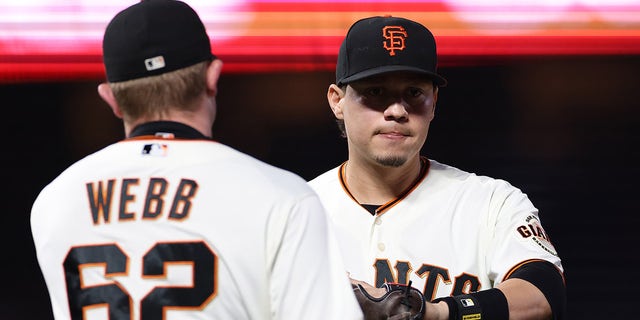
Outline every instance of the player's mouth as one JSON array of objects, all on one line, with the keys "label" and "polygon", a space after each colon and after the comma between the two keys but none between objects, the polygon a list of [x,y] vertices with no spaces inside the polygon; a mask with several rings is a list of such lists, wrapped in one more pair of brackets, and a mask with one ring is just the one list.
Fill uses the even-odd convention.
[{"label": "player's mouth", "polygon": [[388,139],[401,139],[411,136],[408,133],[399,131],[392,130],[390,131],[379,130],[374,134]]}]

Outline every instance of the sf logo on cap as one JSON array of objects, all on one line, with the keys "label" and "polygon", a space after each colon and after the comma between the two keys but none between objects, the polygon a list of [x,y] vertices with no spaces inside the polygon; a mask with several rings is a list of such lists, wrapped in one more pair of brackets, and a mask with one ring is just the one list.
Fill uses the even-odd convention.
[{"label": "sf logo on cap", "polygon": [[383,36],[386,40],[383,43],[385,49],[389,51],[390,57],[396,55],[395,50],[403,50],[405,47],[405,40],[407,36],[405,29],[401,26],[385,26],[382,30]]}]

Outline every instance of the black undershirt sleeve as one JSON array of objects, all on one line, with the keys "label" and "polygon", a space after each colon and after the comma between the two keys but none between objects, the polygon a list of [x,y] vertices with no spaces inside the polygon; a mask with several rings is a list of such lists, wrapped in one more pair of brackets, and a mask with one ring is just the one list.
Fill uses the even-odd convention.
[{"label": "black undershirt sleeve", "polygon": [[543,293],[551,307],[554,320],[558,320],[567,319],[566,300],[566,288],[563,276],[560,270],[553,264],[547,261],[537,260],[525,264],[512,272],[509,278],[517,278],[522,279],[531,283],[539,289]]}]

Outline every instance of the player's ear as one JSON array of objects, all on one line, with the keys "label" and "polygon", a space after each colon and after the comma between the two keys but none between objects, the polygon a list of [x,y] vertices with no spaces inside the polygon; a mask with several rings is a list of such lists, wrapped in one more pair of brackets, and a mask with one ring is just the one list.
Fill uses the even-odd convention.
[{"label": "player's ear", "polygon": [[123,118],[123,116],[119,106],[116,100],[109,84],[107,83],[100,83],[97,89],[100,96],[111,108],[115,116],[121,119]]},{"label": "player's ear", "polygon": [[332,111],[337,119],[343,119],[342,103],[341,102],[344,96],[345,92],[339,87],[335,84],[331,84],[328,89],[327,96],[328,102]]},{"label": "player's ear", "polygon": [[206,73],[207,91],[207,95],[215,97],[217,93],[217,85],[221,72],[223,64],[221,60],[215,59],[208,65]]}]

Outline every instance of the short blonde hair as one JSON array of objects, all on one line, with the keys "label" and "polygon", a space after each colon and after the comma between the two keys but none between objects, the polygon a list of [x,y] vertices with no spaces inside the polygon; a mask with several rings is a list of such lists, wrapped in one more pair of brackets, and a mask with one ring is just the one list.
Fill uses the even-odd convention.
[{"label": "short blonde hair", "polygon": [[198,99],[206,91],[206,71],[211,61],[204,61],[188,67],[159,75],[119,82],[109,83],[115,98],[126,120],[165,115],[171,109],[187,111],[193,110],[197,107]]}]

